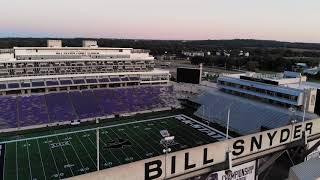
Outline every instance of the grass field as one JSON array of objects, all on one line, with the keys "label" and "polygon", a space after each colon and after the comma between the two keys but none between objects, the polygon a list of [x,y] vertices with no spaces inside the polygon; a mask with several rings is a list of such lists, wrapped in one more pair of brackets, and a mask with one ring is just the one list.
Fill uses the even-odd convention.
[{"label": "grass field", "polygon": [[[224,138],[224,134],[184,115],[185,120],[179,120],[174,116],[163,117],[129,122],[127,121],[119,124],[105,125],[98,127],[88,129],[88,127],[74,128],[74,131],[66,130],[55,131],[55,133],[29,134],[26,139],[21,139],[17,140],[11,139],[7,139],[2,142],[0,152],[0,168],[2,179],[8,180],[21,179],[37,180],[48,179],[59,179],[79,175],[97,170],[97,130],[99,133],[99,169],[104,169],[156,156],[161,155],[164,148],[160,143],[161,137],[160,130],[167,129],[171,135],[175,136],[175,140],[170,147],[173,152],[205,144],[212,143]],[[211,137],[200,129],[211,129]],[[186,123],[187,121],[193,123]]]}]

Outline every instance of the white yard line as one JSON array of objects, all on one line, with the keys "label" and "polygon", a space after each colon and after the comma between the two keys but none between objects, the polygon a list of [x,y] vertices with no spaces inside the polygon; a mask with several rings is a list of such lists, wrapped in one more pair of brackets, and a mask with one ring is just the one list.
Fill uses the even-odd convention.
[{"label": "white yard line", "polygon": [[[160,146],[160,140],[159,142],[155,141],[155,139],[150,136],[149,135],[148,133],[144,133],[145,135],[149,137],[149,139],[153,141],[155,144],[159,144]],[[155,147],[151,145],[152,148],[156,150],[157,153],[162,154],[163,154],[163,152],[159,152],[156,148],[153,148]],[[134,134],[135,132],[137,136],[139,136],[135,131]],[[145,126],[143,123],[141,126]]]},{"label": "white yard line", "polygon": [[[117,157],[117,155],[116,157],[113,153],[109,148],[110,153],[117,159],[120,164],[124,164],[122,163],[121,162]],[[100,139],[102,143],[106,146],[107,145],[101,138],[100,136],[99,141]],[[122,151],[123,155],[127,158],[129,157]],[[109,136],[108,137],[110,140]]]},{"label": "white yard line", "polygon": [[[39,144],[38,140],[37,139],[37,144],[40,156],[41,163],[42,165],[42,169],[44,174],[45,180],[46,178],[46,174],[45,173],[44,166],[42,158],[42,156]],[[58,172],[58,171],[57,170],[57,172]]]},{"label": "white yard line", "polygon": [[18,162],[17,158],[18,160],[17,147],[17,143],[19,142],[16,142],[16,177],[17,175],[16,179],[18,180],[19,179],[18,176],[19,175],[18,172]]},{"label": "white yard line", "polygon": [[28,144],[26,144],[27,148],[27,152],[29,165],[30,179],[32,180],[33,178],[32,177],[32,173],[31,169],[30,158],[29,150],[28,146],[29,148],[29,144],[26,140],[25,142]]},{"label": "white yard line", "polygon": [[[151,145],[148,143],[149,142],[144,139],[141,140],[148,145],[150,147],[156,152],[159,153],[159,151]],[[132,131],[134,135],[135,134],[138,138],[141,138],[138,134],[137,135],[135,131]],[[147,153],[149,151],[147,151],[144,149]],[[140,145],[139,146],[141,145],[138,143],[136,143]],[[130,127],[129,130],[131,130]],[[159,143],[160,143],[160,142],[159,141]],[[143,149],[143,148],[142,147],[142,149]]]},{"label": "white yard line", "polygon": [[[60,177],[60,173],[56,163],[55,158],[53,154],[52,150],[49,144],[48,144],[50,152],[51,152],[51,155],[53,159],[56,169],[57,170],[59,179],[62,179]],[[49,141],[48,137],[47,140],[48,141]]]},{"label": "white yard line", "polygon": [[[71,140],[70,142],[71,146],[77,157],[81,165],[85,172],[87,172],[83,165],[83,164],[76,151],[73,145],[72,144]],[[67,136],[66,135],[66,137],[67,137]]]},{"label": "white yard line", "polygon": [[[144,152],[145,150],[145,153],[152,153],[150,152],[149,152],[140,145],[140,143],[138,143],[133,139],[126,133],[124,133],[127,137],[133,141],[136,145],[140,147],[140,150],[141,148]],[[130,126],[129,128],[126,128],[130,130]]]},{"label": "white yard line", "polygon": [[[92,141],[90,137],[88,137],[89,140],[95,148],[96,149],[98,149],[94,146],[96,146]],[[120,162],[118,158],[117,160],[117,158],[110,150],[111,153],[119,163],[120,164],[122,163]],[[100,153],[101,157],[103,158],[105,162],[108,162],[105,158],[101,152]],[[110,164],[109,167],[111,167]]]},{"label": "white yard line", "polygon": [[[188,136],[188,138],[190,138],[194,143],[192,144],[198,145],[197,142],[198,142],[197,139],[194,139],[193,136]],[[201,141],[204,139],[195,134],[192,135],[199,137],[197,138],[202,140]],[[184,141],[188,141],[183,137],[185,136],[180,136],[182,137],[180,138]],[[184,133],[181,133],[180,128],[178,128],[179,135],[180,133],[182,135]],[[180,125],[179,124],[179,123],[175,124],[179,127],[183,127]],[[211,142],[206,140],[205,139],[206,143],[210,143]],[[193,127],[189,126],[187,127],[191,128]],[[201,133],[200,130],[199,133]]]},{"label": "white yard line", "polygon": [[[143,159],[136,151],[135,152],[131,146],[130,145],[130,149],[133,153],[134,151],[134,154],[138,155],[138,157],[142,160]],[[110,128],[113,133],[118,137],[116,138],[119,138],[118,134],[111,128]],[[121,147],[121,151],[125,152],[122,150],[122,149]]]},{"label": "white yard line", "polygon": [[155,118],[144,120],[131,122],[119,124],[117,124],[106,126],[93,128],[85,129],[74,131],[67,132],[54,134],[41,136],[28,138],[17,140],[9,140],[0,142],[0,144],[17,142],[19,141],[26,140],[30,140],[44,138],[52,137],[60,135],[74,134],[75,133],[84,132],[93,131],[99,129],[99,130],[108,128],[121,126],[123,125],[138,124],[136,123],[147,122],[154,121],[162,119],[166,119],[178,116],[176,115],[172,115],[174,116],[170,116]]},{"label": "white yard line", "polygon": [[[60,147],[66,160],[68,164],[69,165],[70,165],[70,164],[67,158],[63,148],[61,145]],[[70,171],[71,169],[72,176],[74,176],[74,174],[72,168],[69,166]],[[61,143],[57,135],[56,138],[57,139],[59,143]]]},{"label": "white yard line", "polygon": [[96,162],[95,162],[86,148],[83,144],[79,137],[77,136],[79,135],[75,135],[82,146],[82,148],[83,146],[85,150],[91,160],[96,167]]},{"label": "white yard line", "polygon": [[[170,147],[175,150],[176,151],[182,150],[180,148],[176,148],[175,146]],[[155,136],[159,136],[161,140],[161,138],[164,138],[159,135],[161,133],[157,134],[156,134],[152,131],[151,133],[154,134],[156,135]],[[163,127],[161,124],[160,122],[159,125],[162,129]],[[164,127],[166,130],[167,128],[168,127]],[[181,145],[179,142],[178,143]],[[187,144],[182,144],[185,145]],[[175,135],[173,134],[175,136],[177,135]],[[157,125],[158,125],[158,124],[157,123]],[[183,140],[184,140],[184,139],[183,138]],[[160,145],[160,142],[159,143]],[[164,147],[163,146],[163,148],[164,148]],[[172,134],[171,134],[171,135],[172,135]]]},{"label": "white yard line", "polygon": [[6,148],[7,148],[5,144],[4,144],[1,146],[5,147],[3,155],[4,159],[3,172],[3,176],[2,176],[4,180],[5,176],[5,170],[6,156]]},{"label": "white yard line", "polygon": [[180,114],[180,116],[182,116],[188,119],[198,123],[202,125],[202,126],[206,126],[205,127],[210,129],[225,137],[226,137],[226,134],[218,130],[213,128],[213,127],[207,125],[192,118],[183,114]]}]

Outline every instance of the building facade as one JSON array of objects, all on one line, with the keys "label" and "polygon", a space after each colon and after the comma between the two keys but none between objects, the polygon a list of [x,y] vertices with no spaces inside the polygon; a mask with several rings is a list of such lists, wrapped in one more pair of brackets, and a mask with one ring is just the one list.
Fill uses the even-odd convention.
[{"label": "building facade", "polygon": [[273,104],[277,104],[281,106],[288,107],[294,107],[300,110],[304,110],[304,106],[307,112],[314,112],[316,107],[316,100],[318,87],[305,81],[307,79],[299,73],[287,72],[282,73],[284,74],[269,75],[265,75],[254,73],[235,74],[229,75],[221,75],[218,79],[218,86],[222,91],[234,94],[253,98]]},{"label": "building facade", "polygon": [[105,87],[117,87],[143,85],[162,85],[169,83],[170,73],[166,71],[154,68],[154,59],[147,50],[128,48],[110,48],[98,47],[97,41],[83,41],[83,47],[62,47],[62,42],[59,40],[48,40],[48,47],[15,47],[11,50],[0,51],[0,95],[11,94],[21,94],[37,92],[55,91],[86,88]]}]

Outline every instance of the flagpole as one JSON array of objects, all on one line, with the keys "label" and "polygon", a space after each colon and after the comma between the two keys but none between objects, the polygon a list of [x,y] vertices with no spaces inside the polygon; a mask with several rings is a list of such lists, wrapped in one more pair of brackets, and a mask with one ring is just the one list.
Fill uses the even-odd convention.
[{"label": "flagpole", "polygon": [[230,116],[230,107],[228,108],[227,121],[226,134],[226,139],[228,139],[229,135],[229,130]]},{"label": "flagpole", "polygon": [[305,119],[306,109],[306,89],[304,89],[304,106],[303,117],[302,121],[304,124]]}]

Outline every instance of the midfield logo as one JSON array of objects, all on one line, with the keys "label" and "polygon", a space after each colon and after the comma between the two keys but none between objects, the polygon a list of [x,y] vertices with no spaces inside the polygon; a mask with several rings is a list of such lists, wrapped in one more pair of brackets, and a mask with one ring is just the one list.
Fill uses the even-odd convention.
[{"label": "midfield logo", "polygon": [[118,138],[110,142],[107,142],[107,145],[103,147],[104,151],[106,149],[115,149],[124,148],[128,146],[131,146],[132,145],[131,142],[126,139],[126,140],[124,139]]}]

